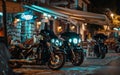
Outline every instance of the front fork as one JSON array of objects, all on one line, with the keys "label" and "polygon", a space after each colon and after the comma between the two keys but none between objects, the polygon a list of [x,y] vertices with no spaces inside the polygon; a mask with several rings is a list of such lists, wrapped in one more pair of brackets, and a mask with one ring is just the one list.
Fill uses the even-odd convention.
[{"label": "front fork", "polygon": [[[49,53],[50,51],[50,55],[54,61],[54,59],[55,59],[52,46],[51,45],[48,41],[47,43]],[[38,52],[38,59],[42,59],[42,50],[44,49],[38,49],[37,54]],[[41,47],[40,46],[40,48],[41,48]]]},{"label": "front fork", "polygon": [[[106,54],[106,50],[105,45],[102,45],[102,47],[99,43],[98,46],[98,48],[100,53],[101,53],[105,52]],[[101,50],[101,48],[102,48],[102,49]],[[104,50],[104,51],[103,52],[103,50]]]},{"label": "front fork", "polygon": [[72,54],[74,60],[76,58],[75,54],[74,49],[71,45],[70,47]]},{"label": "front fork", "polygon": [[99,53],[101,53],[101,48],[99,47],[101,47],[99,43],[98,45]]},{"label": "front fork", "polygon": [[53,51],[53,48],[51,43],[47,42],[47,45],[49,49],[51,58],[53,59],[51,60],[55,60],[55,55]]}]

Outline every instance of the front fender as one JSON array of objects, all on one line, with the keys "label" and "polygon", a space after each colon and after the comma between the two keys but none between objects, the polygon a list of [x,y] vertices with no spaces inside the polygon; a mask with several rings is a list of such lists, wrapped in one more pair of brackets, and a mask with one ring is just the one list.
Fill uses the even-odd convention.
[{"label": "front fender", "polygon": [[74,47],[74,52],[84,52],[84,50],[80,47],[76,47],[75,49]]}]

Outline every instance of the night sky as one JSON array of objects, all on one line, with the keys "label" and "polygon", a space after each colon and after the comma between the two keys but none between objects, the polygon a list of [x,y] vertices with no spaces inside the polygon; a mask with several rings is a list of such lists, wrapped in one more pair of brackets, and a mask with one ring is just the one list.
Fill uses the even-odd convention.
[{"label": "night sky", "polygon": [[106,9],[104,8],[108,8],[113,12],[117,14],[120,14],[120,0],[90,0],[91,2],[92,8],[94,13],[95,12],[101,13]]},{"label": "night sky", "polygon": [[117,8],[117,12],[116,10],[117,14],[119,14],[120,16],[120,0],[117,0],[117,4],[116,2]]}]

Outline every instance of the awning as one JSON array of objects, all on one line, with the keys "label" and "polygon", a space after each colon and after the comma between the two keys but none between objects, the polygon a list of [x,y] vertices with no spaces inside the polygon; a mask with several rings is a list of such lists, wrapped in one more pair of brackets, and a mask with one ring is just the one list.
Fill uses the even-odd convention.
[{"label": "awning", "polygon": [[[23,9],[20,3],[17,3],[6,1],[6,12],[9,13],[16,13],[24,11],[23,10]],[[2,12],[2,1],[0,1],[0,12]]]},{"label": "awning", "polygon": [[43,4],[39,4],[39,6],[35,5],[24,5],[24,7],[34,10],[39,12],[51,14],[51,15],[56,16],[60,18],[62,18],[70,21],[71,20],[75,20],[87,23],[95,24],[104,25],[110,25],[109,19],[105,16],[107,15],[93,13],[89,12],[82,11],[71,9],[54,6],[51,6]]}]

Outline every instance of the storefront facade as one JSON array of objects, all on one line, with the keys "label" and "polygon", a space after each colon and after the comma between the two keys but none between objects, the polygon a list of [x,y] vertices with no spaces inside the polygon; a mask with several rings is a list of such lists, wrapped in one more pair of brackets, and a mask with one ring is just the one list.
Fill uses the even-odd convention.
[{"label": "storefront facade", "polygon": [[[82,35],[82,39],[84,40],[86,32],[86,27],[87,23],[93,23],[97,24],[106,25],[108,24],[108,21],[105,15],[92,13],[88,12],[87,11],[87,4],[89,4],[89,1],[87,0],[75,0],[73,4],[69,5],[71,7],[70,8],[69,10],[67,3],[65,4],[63,5],[67,7],[68,8],[58,7],[56,6],[61,6],[61,4],[57,4],[57,0],[54,7],[53,5],[52,7],[52,0],[51,3],[46,3],[49,5],[45,5],[46,1],[41,0],[43,4],[40,3],[36,4],[37,0],[33,2],[35,2],[35,4],[31,5],[24,2],[24,5],[22,2],[18,7],[17,9],[19,9],[19,7],[24,7],[22,8],[16,12],[14,12],[10,13],[10,20],[7,20],[8,26],[8,35],[14,36],[15,37],[19,40],[21,41],[25,41],[25,40],[33,37],[33,35],[37,35],[40,31],[42,28],[43,30],[46,23],[50,28],[51,29],[58,35],[63,32],[67,30],[70,30]],[[25,18],[26,13],[25,15],[26,9],[31,15],[31,12],[33,16],[34,14],[34,18],[33,19],[21,19],[21,15]],[[77,9],[75,8],[79,7],[82,9],[74,10],[72,9]],[[7,11],[9,10],[7,7]],[[30,3],[32,2],[30,1],[29,1]],[[14,10],[10,9],[12,10],[10,12]],[[14,7],[10,7],[12,8]],[[7,13],[9,13],[8,11]],[[28,13],[27,16],[28,17]],[[69,4],[69,1],[68,3]],[[80,5],[81,4],[83,5]],[[29,17],[30,18],[30,15]]]}]

